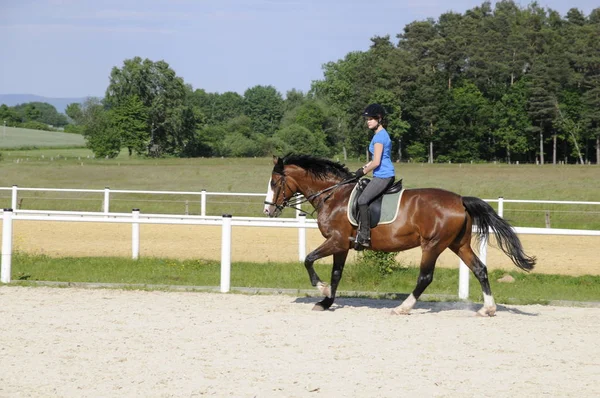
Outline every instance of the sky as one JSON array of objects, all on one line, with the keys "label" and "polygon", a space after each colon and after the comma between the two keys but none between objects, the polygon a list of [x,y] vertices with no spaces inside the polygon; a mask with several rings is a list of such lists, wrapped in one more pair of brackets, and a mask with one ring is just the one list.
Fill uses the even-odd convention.
[{"label": "sky", "polygon": [[[242,94],[249,88],[259,85],[272,85],[283,95],[292,89],[308,92],[312,82],[323,78],[322,65],[345,57],[349,52],[368,50],[371,37],[389,35],[396,44],[396,37],[408,23],[429,18],[436,19],[445,12],[452,11],[462,13],[484,2],[473,0],[323,0],[0,0],[0,94],[33,94],[48,97],[104,97],[112,67],[122,67],[124,60],[139,56],[154,61],[165,60],[176,73],[195,89],[221,93],[231,91]],[[563,17],[572,6],[587,14],[599,6],[598,0],[539,0],[538,5],[558,11]],[[530,1],[516,1],[525,8]]]}]

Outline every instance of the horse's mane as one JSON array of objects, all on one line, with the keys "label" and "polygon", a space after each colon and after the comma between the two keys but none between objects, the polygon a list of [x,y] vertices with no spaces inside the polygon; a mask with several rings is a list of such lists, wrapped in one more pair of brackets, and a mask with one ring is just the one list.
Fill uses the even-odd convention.
[{"label": "horse's mane", "polygon": [[287,154],[282,160],[284,165],[295,165],[305,170],[315,176],[316,178],[323,179],[329,175],[333,175],[345,179],[350,178],[352,175],[350,171],[342,164],[326,159],[310,155],[294,154]]}]

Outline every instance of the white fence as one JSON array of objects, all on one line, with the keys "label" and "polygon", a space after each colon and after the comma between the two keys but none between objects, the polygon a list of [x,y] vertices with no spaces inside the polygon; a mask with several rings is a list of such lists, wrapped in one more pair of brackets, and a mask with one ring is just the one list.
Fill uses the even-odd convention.
[{"label": "white fence", "polygon": [[[110,189],[108,186],[103,189],[76,189],[54,188],[34,188],[20,187],[14,185],[11,187],[0,187],[0,191],[9,191],[11,196],[11,203],[10,208],[15,210],[19,208],[19,192],[62,192],[85,193],[96,193],[102,196],[102,213],[106,214],[110,214],[111,202],[111,194],[137,194],[191,196],[197,196],[200,204],[200,216],[206,216],[207,200],[208,196],[217,197],[233,196],[246,197],[265,197],[265,193],[242,193],[220,192],[209,192],[205,190],[197,191],[160,191],[138,190],[128,190]],[[497,209],[498,214],[502,217],[504,216],[504,204],[509,203],[552,204],[563,205],[596,205],[600,207],[600,202],[580,201],[562,201],[540,200],[520,200],[506,199],[500,197],[497,199],[482,199],[488,202],[498,202]]]},{"label": "white fence", "polygon": [[110,214],[111,194],[143,194],[160,195],[197,196],[200,204],[200,216],[206,216],[206,205],[208,196],[222,197],[227,196],[252,197],[265,197],[266,193],[238,193],[216,192],[207,192],[206,190],[196,191],[160,191],[138,190],[126,190],[110,189],[108,186],[103,189],[77,189],[55,188],[32,188],[20,187],[14,185],[11,187],[0,187],[0,191],[11,191],[11,208],[15,210],[19,208],[19,192],[62,192],[85,193],[96,193],[102,195],[102,212],[106,214]]},{"label": "white fence", "polygon": [[306,228],[318,228],[316,221],[312,220],[306,220],[306,215],[302,213],[298,214],[297,218],[279,218],[275,219],[244,217],[233,217],[229,215],[224,215],[220,217],[210,216],[184,216],[153,214],[140,214],[139,209],[133,209],[132,213],[110,213],[78,212],[44,211],[2,209],[2,257],[0,271],[0,283],[10,283],[11,279],[13,236],[13,221],[43,221],[76,222],[113,223],[127,223],[132,225],[132,239],[131,243],[133,260],[139,258],[140,239],[139,224],[209,225],[220,225],[222,229],[221,250],[221,292],[228,292],[230,288],[231,248],[231,226],[294,228],[298,228],[298,245],[299,261],[304,261],[306,253]]},{"label": "white fence", "polygon": [[[273,219],[249,217],[234,217],[227,215],[219,216],[205,216],[206,197],[210,195],[217,196],[223,195],[234,196],[264,196],[264,194],[222,193],[209,193],[204,190],[200,192],[152,191],[116,190],[98,190],[30,188],[20,188],[15,186],[1,189],[12,191],[12,209],[4,209],[3,214],[2,257],[0,282],[9,283],[11,279],[12,245],[13,238],[12,227],[13,220],[118,223],[128,223],[132,225],[132,259],[138,259],[140,243],[139,224],[214,225],[220,225],[222,229],[221,254],[221,292],[228,292],[230,288],[231,246],[231,226],[291,228],[298,228],[298,259],[303,262],[306,254],[306,228],[317,228],[316,220],[307,220],[304,214],[296,213],[296,219],[290,218]],[[137,208],[130,213],[110,213],[110,192],[117,193],[183,194],[195,194],[201,197],[201,216],[195,216],[152,214],[141,214]],[[24,210],[15,210],[19,191],[50,191],[91,192],[104,193],[104,212],[83,212]],[[515,227],[515,233],[523,234],[600,236],[600,231],[542,228]],[[498,202],[498,215],[503,216],[504,203],[537,203],[591,205],[600,205],[599,202],[510,200],[499,198],[497,200],[485,199],[489,202]],[[461,260],[459,270],[459,283],[458,294],[460,299],[467,299],[469,292],[469,270]],[[487,255],[487,242],[482,242],[479,251],[480,258],[485,264]]]}]

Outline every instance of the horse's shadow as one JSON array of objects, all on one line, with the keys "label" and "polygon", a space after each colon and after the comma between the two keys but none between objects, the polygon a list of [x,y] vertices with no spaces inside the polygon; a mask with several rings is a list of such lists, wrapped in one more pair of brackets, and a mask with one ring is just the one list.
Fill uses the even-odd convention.
[{"label": "horse's shadow", "polygon": [[[367,298],[347,297],[341,296],[336,298],[336,303],[327,311],[335,311],[339,309],[352,308],[391,309],[396,308],[402,301],[408,297],[408,294],[396,294],[393,299],[379,299]],[[441,313],[452,310],[458,310],[476,313],[484,304],[467,301],[418,301],[412,309],[417,311],[422,314],[425,313],[430,314]],[[538,316],[538,313],[528,312],[519,309],[497,304],[497,312],[506,312],[512,314],[527,316]],[[299,297],[294,300],[295,303],[310,304],[315,304],[321,299],[316,297]]]}]

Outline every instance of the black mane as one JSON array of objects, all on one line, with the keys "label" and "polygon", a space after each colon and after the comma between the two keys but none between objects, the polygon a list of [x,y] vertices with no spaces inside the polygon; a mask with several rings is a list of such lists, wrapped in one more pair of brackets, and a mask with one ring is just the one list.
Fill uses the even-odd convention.
[{"label": "black mane", "polygon": [[324,179],[327,175],[333,175],[345,179],[349,179],[352,175],[348,169],[342,164],[326,159],[310,155],[288,154],[282,159],[284,165],[295,165],[305,170],[320,179]]}]

